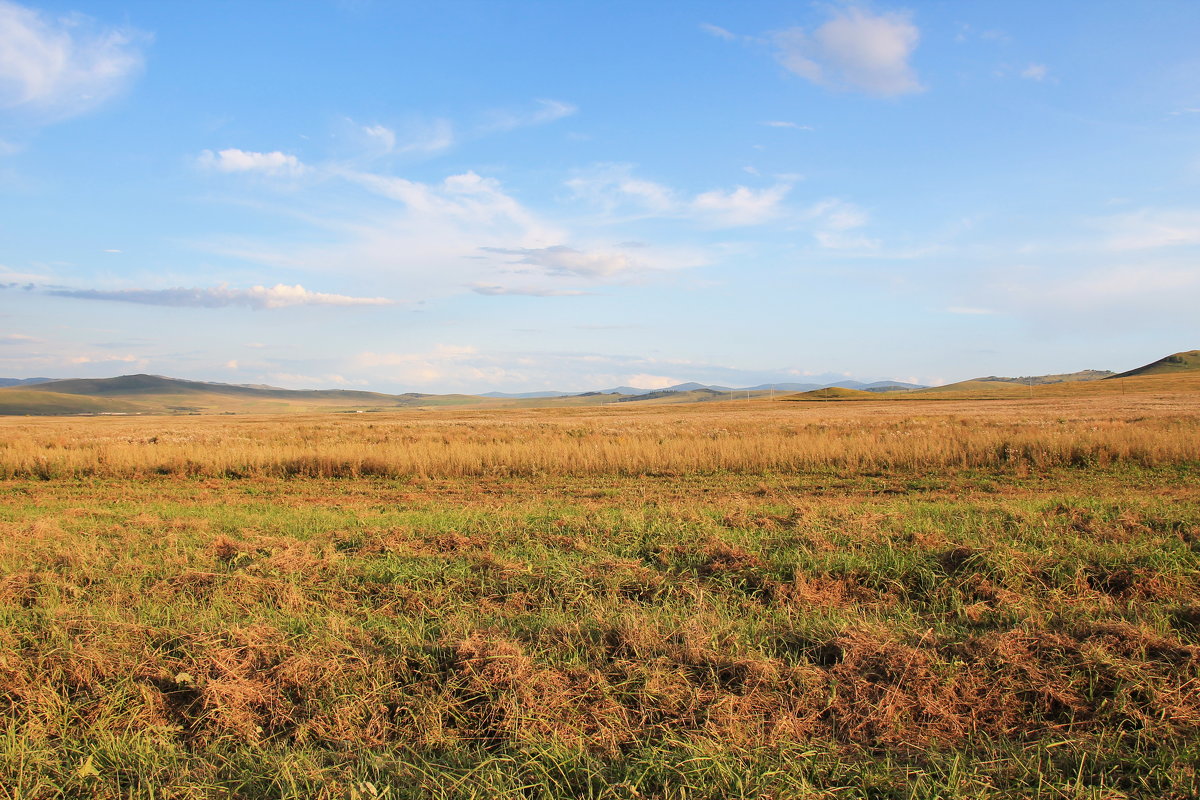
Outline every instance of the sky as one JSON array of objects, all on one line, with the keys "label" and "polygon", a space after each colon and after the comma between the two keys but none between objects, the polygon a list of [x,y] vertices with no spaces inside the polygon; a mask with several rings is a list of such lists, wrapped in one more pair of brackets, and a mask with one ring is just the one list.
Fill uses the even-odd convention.
[{"label": "sky", "polygon": [[363,388],[389,392],[584,391],[624,384],[651,389],[687,381],[739,386],[852,378],[937,384],[974,377],[1131,368],[1200,344],[1200,6],[1195,0],[907,2],[576,2],[331,0],[179,3],[121,1],[0,2],[0,377],[103,377],[134,373],[295,388]]}]

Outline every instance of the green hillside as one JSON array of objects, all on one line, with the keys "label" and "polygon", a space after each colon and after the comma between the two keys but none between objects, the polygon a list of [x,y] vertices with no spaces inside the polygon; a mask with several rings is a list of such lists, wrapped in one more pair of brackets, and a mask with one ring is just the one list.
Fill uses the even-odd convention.
[{"label": "green hillside", "polygon": [[179,396],[195,394],[294,401],[299,400],[320,400],[359,405],[408,405],[428,395],[418,394],[390,395],[372,392],[348,390],[291,390],[272,387],[257,387],[183,380],[152,375],[139,374],[102,379],[72,379],[53,381],[23,388],[30,390],[89,396]]},{"label": "green hillside", "polygon": [[789,395],[781,399],[792,401],[820,401],[843,400],[879,400],[884,393],[837,387],[828,387],[820,389]]},{"label": "green hillside", "polygon": [[141,410],[140,406],[119,400],[33,390],[27,387],[0,389],[0,415],[35,415],[39,416],[56,415],[114,413],[135,413]]},{"label": "green hillside", "polygon": [[1009,377],[989,376],[976,379],[980,381],[1013,383],[1025,385],[1044,385],[1058,383],[1093,381],[1113,377],[1117,374],[1108,370],[1089,370],[1070,373],[1033,376]]},{"label": "green hillside", "polygon": [[1200,371],[1200,350],[1192,350],[1179,352],[1165,357],[1144,366],[1113,376],[1118,378]]}]

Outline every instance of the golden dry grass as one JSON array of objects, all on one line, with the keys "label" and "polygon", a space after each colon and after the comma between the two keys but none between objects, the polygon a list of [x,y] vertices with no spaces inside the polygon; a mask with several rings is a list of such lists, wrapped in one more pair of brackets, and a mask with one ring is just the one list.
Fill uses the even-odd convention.
[{"label": "golden dry grass", "polygon": [[811,403],[751,401],[668,407],[481,411],[400,411],[372,414],[262,417],[0,418],[0,476],[128,476],[172,474],[220,476],[291,475],[346,477],[368,475],[445,477],[479,475],[586,475],[788,470],[974,468],[1029,469],[1129,462],[1146,466],[1200,460],[1200,394],[1182,393],[1155,395],[1107,395],[1044,400]]},{"label": "golden dry grass", "polygon": [[1200,414],[1192,394],[983,402],[723,403],[669,407],[234,417],[5,419],[0,427],[0,650],[0,799],[19,798],[461,798],[928,798],[1193,798],[1200,787],[1200,492]]}]

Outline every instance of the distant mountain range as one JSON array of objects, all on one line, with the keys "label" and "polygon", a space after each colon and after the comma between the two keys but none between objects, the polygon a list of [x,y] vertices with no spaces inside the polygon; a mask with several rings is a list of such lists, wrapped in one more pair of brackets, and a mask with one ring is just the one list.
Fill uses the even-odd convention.
[{"label": "distant mountain range", "polygon": [[37,377],[33,378],[22,379],[6,378],[0,378],[0,388],[16,386],[24,386],[50,382],[56,380],[52,378]]},{"label": "distant mountain range", "polygon": [[405,408],[416,409],[471,406],[487,408],[641,404],[652,405],[754,399],[834,401],[845,400],[877,400],[883,395],[900,398],[1021,398],[1034,395],[1034,387],[1073,394],[1097,392],[1122,392],[1135,383],[1156,389],[1172,384],[1173,390],[1200,388],[1200,349],[1172,354],[1137,369],[1118,374],[1099,370],[1017,378],[992,376],[931,388],[897,381],[860,382],[847,379],[823,384],[786,382],[738,388],[690,382],[653,390],[622,386],[602,391],[574,393],[555,391],[516,393],[491,392],[482,395],[409,393],[393,394],[351,390],[291,390],[265,385],[240,385],[179,379],[145,374],[96,379],[0,378],[0,415],[240,413],[268,413],[328,410],[354,414]]},{"label": "distant mountain range", "polygon": [[796,383],[792,382],[756,385],[748,387],[733,387],[693,382],[682,383],[659,389],[646,389],[627,386],[620,386],[607,389],[584,392],[547,391],[520,393],[488,392],[477,396],[502,399],[524,399],[570,397],[601,395],[645,396],[676,392],[690,392],[704,390],[715,392],[753,392],[770,391],[799,392],[831,387],[853,388],[869,391],[888,391],[927,388],[921,385],[894,381],[881,381],[866,383],[850,380],[829,383]]}]

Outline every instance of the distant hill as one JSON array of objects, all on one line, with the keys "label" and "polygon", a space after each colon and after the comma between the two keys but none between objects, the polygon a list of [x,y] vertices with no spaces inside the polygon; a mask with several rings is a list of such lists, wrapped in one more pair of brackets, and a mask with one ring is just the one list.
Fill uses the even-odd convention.
[{"label": "distant hill", "polygon": [[[17,387],[0,388],[0,413],[12,414],[67,413],[150,413],[275,412],[332,409],[370,410],[418,405],[450,405],[481,401],[477,398],[459,395],[433,396],[415,393],[396,395],[347,390],[293,390],[191,381],[152,375],[139,374],[112,378],[55,380]],[[63,397],[75,397],[69,404]]]},{"label": "distant hill", "polygon": [[697,389],[683,390],[671,388],[630,396],[617,398],[617,402],[628,403],[634,403],[658,400],[669,400],[673,402],[691,402],[708,400],[725,399],[728,395],[728,391],[719,391],[698,385]]},{"label": "distant hill", "polygon": [[973,379],[978,381],[1014,383],[1025,385],[1043,385],[1056,383],[1099,380],[1115,376],[1114,372],[1107,370],[1093,370],[1089,369],[1073,373],[1044,375],[1038,376],[1008,377],[989,376]]},{"label": "distant hill", "polygon": [[0,388],[0,415],[19,415],[38,416],[92,414],[122,414],[137,413],[140,409],[137,405],[117,400],[76,395],[32,390],[26,387]]},{"label": "distant hill", "polygon": [[825,401],[838,400],[880,400],[879,393],[857,389],[841,387],[826,387],[788,396],[782,399],[793,401],[800,401],[821,400]]},{"label": "distant hill", "polygon": [[0,388],[7,387],[33,385],[52,381],[57,379],[39,377],[20,379],[10,378],[0,378]]},{"label": "distant hill", "polygon": [[477,396],[483,397],[501,399],[528,399],[551,398],[573,396],[582,396],[589,393],[581,393],[577,394],[569,392],[551,391],[543,391],[519,393],[509,393],[494,391],[481,394]]},{"label": "distant hill", "polygon": [[822,384],[807,383],[786,383],[772,383],[743,388],[741,391],[777,391],[800,392],[814,389],[821,388]]},{"label": "distant hill", "polygon": [[1185,372],[1200,371],[1200,350],[1192,350],[1179,352],[1165,357],[1143,366],[1111,377],[1120,378]]},{"label": "distant hill", "polygon": [[388,394],[357,390],[293,390],[263,385],[240,385],[188,380],[144,374],[92,379],[0,379],[0,415],[239,413],[275,413],[317,411],[366,412],[409,408],[456,407],[499,408],[551,408],[575,406],[687,404],[714,401],[822,400],[1017,399],[1200,389],[1200,349],[1177,353],[1120,375],[1100,369],[1053,375],[1014,377],[989,376],[931,388],[898,381],[861,382],[843,379],[830,384],[778,383],[739,388],[688,382],[653,391],[624,386],[602,391],[572,393],[549,390],[523,393],[490,392],[483,395],[406,393]]},{"label": "distant hill", "polygon": [[912,395],[933,395],[968,392],[973,393],[983,393],[989,396],[1021,396],[1028,393],[1028,385],[1009,381],[982,379],[973,379],[940,386],[929,387],[911,392]]}]

